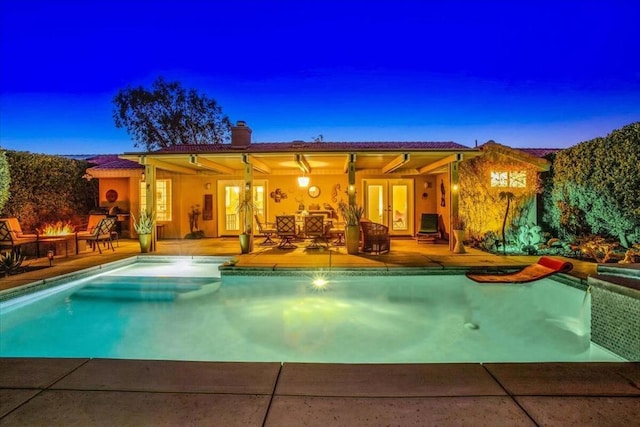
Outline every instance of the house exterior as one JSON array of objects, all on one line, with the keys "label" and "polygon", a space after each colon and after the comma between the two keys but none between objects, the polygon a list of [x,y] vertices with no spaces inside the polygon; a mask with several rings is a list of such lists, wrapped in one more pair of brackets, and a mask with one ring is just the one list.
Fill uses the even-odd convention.
[{"label": "house exterior", "polygon": [[[320,213],[336,218],[340,203],[356,203],[365,207],[365,216],[372,221],[388,225],[391,236],[414,236],[418,228],[420,213],[439,213],[443,230],[448,233],[452,217],[459,215],[458,171],[460,163],[483,154],[481,149],[468,147],[452,142],[308,142],[256,143],[251,140],[251,129],[241,120],[232,129],[232,143],[212,145],[177,145],[151,152],[133,152],[105,159],[86,171],[99,180],[100,206],[107,208],[117,207],[122,216],[123,232],[133,235],[126,212],[138,213],[142,207],[156,212],[162,238],[183,238],[196,228],[209,237],[233,236],[242,233],[247,225],[253,225],[253,218],[244,219],[235,208],[244,194],[250,195],[257,212],[270,222],[281,214]],[[308,178],[308,183],[304,184],[299,178]]]}]

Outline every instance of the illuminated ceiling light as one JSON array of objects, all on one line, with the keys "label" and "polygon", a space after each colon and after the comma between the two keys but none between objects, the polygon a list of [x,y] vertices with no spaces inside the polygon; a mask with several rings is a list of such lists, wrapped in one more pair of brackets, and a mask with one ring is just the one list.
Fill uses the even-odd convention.
[{"label": "illuminated ceiling light", "polygon": [[382,173],[386,174],[392,172],[396,170],[408,162],[410,157],[408,153],[404,153],[402,154],[391,161],[386,165],[382,168]]},{"label": "illuminated ceiling light", "polygon": [[305,188],[308,187],[310,179],[310,178],[304,175],[297,178],[299,187]]}]

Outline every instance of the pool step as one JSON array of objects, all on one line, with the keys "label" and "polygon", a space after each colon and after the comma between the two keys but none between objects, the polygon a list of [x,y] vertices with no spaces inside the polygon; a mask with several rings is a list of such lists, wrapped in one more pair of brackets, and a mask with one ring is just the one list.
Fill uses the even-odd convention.
[{"label": "pool step", "polygon": [[189,294],[203,294],[218,288],[220,284],[220,278],[204,277],[147,277],[125,276],[102,276],[93,280],[73,294],[74,297],[85,298],[142,301],[171,301]]}]

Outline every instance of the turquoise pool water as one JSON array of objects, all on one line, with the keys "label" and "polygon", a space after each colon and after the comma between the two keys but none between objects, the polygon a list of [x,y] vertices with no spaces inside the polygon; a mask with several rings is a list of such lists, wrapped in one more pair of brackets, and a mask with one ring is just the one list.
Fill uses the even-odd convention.
[{"label": "turquoise pool water", "polygon": [[[589,294],[551,280],[544,280],[525,285],[479,285],[461,276],[341,276],[336,273],[311,273],[299,276],[225,276],[221,279],[216,264],[181,261],[177,263],[137,263],[49,289],[46,297],[34,294],[0,303],[0,354],[5,357],[88,357],[220,361],[258,361],[380,363],[478,362],[569,361],[621,361],[618,357],[590,342]],[[323,287],[312,282],[319,278],[326,280]]]}]

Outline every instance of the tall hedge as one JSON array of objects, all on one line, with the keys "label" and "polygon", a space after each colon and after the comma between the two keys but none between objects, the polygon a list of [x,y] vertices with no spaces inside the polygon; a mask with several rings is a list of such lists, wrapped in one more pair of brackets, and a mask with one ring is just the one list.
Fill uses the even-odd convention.
[{"label": "tall hedge", "polygon": [[578,235],[588,233],[598,234],[619,239],[622,245],[627,247],[634,242],[640,242],[640,122],[636,122],[614,131],[604,138],[598,138],[581,143],[557,154],[553,163],[551,191],[545,196],[545,221],[557,231],[559,235]]},{"label": "tall hedge", "polygon": [[40,227],[45,223],[59,221],[70,221],[74,223],[79,223],[82,216],[86,215],[94,206],[97,190],[95,181],[88,182],[83,177],[88,166],[87,162],[74,160],[58,156],[45,155],[19,151],[5,151],[10,173],[9,196],[7,202],[0,211],[0,216],[11,216],[19,219],[23,228],[27,230],[33,230]]},{"label": "tall hedge", "polygon": [[10,176],[9,165],[4,151],[0,151],[0,211],[1,213],[9,197],[9,186],[11,181]]}]

